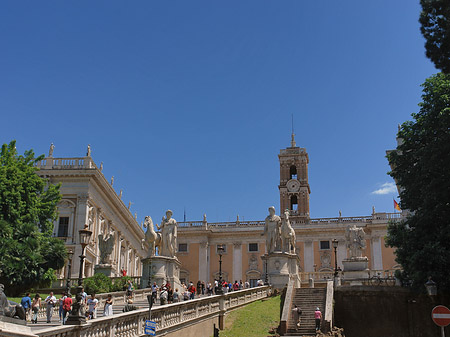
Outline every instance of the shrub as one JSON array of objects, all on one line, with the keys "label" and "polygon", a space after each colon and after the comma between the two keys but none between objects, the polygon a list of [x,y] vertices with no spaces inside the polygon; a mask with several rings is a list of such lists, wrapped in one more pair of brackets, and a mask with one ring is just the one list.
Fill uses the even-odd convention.
[{"label": "shrub", "polygon": [[91,294],[96,293],[94,294],[105,293],[110,292],[113,287],[111,279],[107,276],[101,273],[97,273],[93,276],[85,279],[83,283],[85,291],[89,294]]}]

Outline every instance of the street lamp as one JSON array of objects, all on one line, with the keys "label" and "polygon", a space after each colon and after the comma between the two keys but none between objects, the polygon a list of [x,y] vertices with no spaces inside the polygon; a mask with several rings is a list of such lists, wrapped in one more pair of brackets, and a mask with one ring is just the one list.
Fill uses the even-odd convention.
[{"label": "street lamp", "polygon": [[67,277],[66,290],[67,296],[71,296],[70,290],[70,286],[71,270],[71,264],[74,253],[71,249],[68,252],[68,270]]},{"label": "street lamp", "polygon": [[217,245],[217,252],[219,255],[219,277],[218,288],[216,292],[216,294],[222,295],[223,293],[222,282],[223,284],[222,275],[222,256],[225,250],[223,243],[222,245]]},{"label": "street lamp", "polygon": [[89,242],[92,233],[93,232],[89,230],[87,225],[85,225],[84,229],[79,230],[79,234],[80,244],[82,248],[80,258],[80,266],[79,273],[78,284],[75,303],[73,304],[72,309],[68,318],[66,322],[67,325],[78,325],[85,324],[86,322],[82,300],[82,293],[83,285],[82,287],[83,275],[83,271],[85,255],[85,249]]},{"label": "street lamp", "polygon": [[337,256],[338,240],[334,239],[332,241],[332,245],[334,249],[335,260],[334,277],[334,284],[336,284],[336,277],[338,276],[337,265]]},{"label": "street lamp", "polygon": [[429,296],[433,296],[432,297],[437,295],[437,286],[435,282],[431,279],[431,276],[430,276],[425,284],[426,289]]}]

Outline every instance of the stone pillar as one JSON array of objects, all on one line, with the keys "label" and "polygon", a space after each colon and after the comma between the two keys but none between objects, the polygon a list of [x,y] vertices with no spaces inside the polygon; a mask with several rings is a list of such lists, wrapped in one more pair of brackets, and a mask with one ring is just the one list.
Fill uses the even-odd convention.
[{"label": "stone pillar", "polygon": [[313,272],[314,270],[314,254],[313,241],[311,240],[307,240],[304,244],[304,264],[305,272]]},{"label": "stone pillar", "polygon": [[339,266],[342,270],[343,268],[343,266],[342,261],[347,258],[347,251],[346,244],[344,240],[340,240],[338,244],[337,252],[338,268]]},{"label": "stone pillar", "polygon": [[372,256],[372,269],[377,270],[383,270],[382,253],[381,243],[381,239],[379,236],[375,236],[371,238]]},{"label": "stone pillar", "polygon": [[208,242],[201,242],[199,246],[199,271],[198,269],[199,276],[199,280],[206,282],[208,282],[209,279],[208,274],[208,264],[209,266],[208,259],[208,249],[209,245]]},{"label": "stone pillar", "polygon": [[233,261],[232,278],[229,282],[234,282],[234,280],[240,281],[238,280],[242,279],[242,246],[241,242],[237,242],[233,244]]}]

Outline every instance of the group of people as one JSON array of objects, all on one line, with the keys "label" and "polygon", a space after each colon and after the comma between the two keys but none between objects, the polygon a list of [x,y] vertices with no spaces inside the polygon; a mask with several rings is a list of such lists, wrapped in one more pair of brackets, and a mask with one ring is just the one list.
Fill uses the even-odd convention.
[{"label": "group of people", "polygon": [[[41,306],[46,305],[46,322],[51,323],[55,305],[59,305],[59,322],[65,324],[72,308],[73,302],[75,301],[70,293],[63,293],[58,300],[52,291],[43,302],[39,294],[36,294],[32,301],[30,297],[30,293],[28,293],[21,299],[21,304],[25,310],[28,318],[31,313],[31,323],[37,324],[38,314]],[[87,319],[93,319],[97,317],[97,310],[99,301],[96,297],[95,293],[91,294],[89,298],[83,288],[81,293],[83,309],[82,312],[84,311]],[[108,316],[113,314],[112,303],[113,305],[112,295],[108,295],[103,308],[103,315]]]},{"label": "group of people", "polygon": [[[317,307],[314,312],[315,326],[315,328],[316,332],[320,330],[321,322],[322,318],[322,314],[319,307]],[[302,310],[296,305],[295,304],[293,309],[292,309],[294,317],[294,320],[296,324],[297,329],[298,328],[300,327],[300,323],[302,312]]]}]

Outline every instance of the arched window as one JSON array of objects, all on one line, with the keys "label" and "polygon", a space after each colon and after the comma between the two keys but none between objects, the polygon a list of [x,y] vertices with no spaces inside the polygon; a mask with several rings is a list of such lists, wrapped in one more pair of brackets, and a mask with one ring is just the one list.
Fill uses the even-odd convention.
[{"label": "arched window", "polygon": [[292,195],[291,198],[291,205],[290,209],[296,211],[298,210],[298,202],[297,197],[296,195]]},{"label": "arched window", "polygon": [[291,165],[290,170],[290,179],[297,179],[297,169],[295,165]]}]

